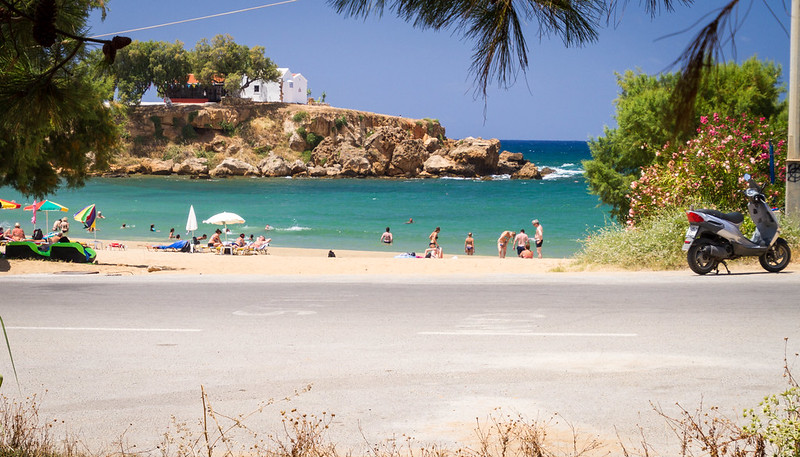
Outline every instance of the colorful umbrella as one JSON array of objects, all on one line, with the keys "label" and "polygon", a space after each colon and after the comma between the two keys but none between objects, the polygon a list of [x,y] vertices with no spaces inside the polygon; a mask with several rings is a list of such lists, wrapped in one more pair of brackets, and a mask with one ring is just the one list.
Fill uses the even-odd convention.
[{"label": "colorful umbrella", "polygon": [[35,216],[37,211],[44,211],[46,214],[46,223],[47,227],[45,229],[49,229],[49,211],[58,211],[67,212],[68,208],[56,203],[49,200],[43,200],[42,202],[33,202],[35,203],[22,208],[26,211],[35,211],[32,220],[35,226]]},{"label": "colorful umbrella", "polygon": [[0,209],[17,209],[21,207],[21,205],[15,202],[0,199]]},{"label": "colorful umbrella", "polygon": [[91,231],[95,231],[96,227],[95,226],[96,217],[95,204],[91,204],[73,215],[75,220],[83,223],[85,227]]}]

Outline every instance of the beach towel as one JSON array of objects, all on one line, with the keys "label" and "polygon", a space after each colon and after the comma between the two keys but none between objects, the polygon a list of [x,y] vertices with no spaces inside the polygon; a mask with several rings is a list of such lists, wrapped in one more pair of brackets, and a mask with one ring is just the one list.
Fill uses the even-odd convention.
[{"label": "beach towel", "polygon": [[190,252],[190,245],[188,240],[180,240],[168,245],[153,246],[153,249],[164,250],[173,250],[183,252]]}]

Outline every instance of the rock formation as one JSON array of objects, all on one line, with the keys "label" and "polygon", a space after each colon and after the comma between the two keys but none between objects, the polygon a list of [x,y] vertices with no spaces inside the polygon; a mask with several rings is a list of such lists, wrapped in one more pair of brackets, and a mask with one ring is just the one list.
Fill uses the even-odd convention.
[{"label": "rock formation", "polygon": [[227,103],[217,104],[164,106],[160,105],[142,106],[131,109],[126,127],[126,149],[109,171],[115,176],[138,173],[223,177],[233,176],[294,177],[431,177],[452,176],[474,178],[506,174],[517,179],[541,179],[542,173],[519,153],[500,152],[500,142],[496,139],[467,138],[460,140],[448,139],[438,121],[427,119],[418,120],[315,105],[290,105],[278,103]]}]

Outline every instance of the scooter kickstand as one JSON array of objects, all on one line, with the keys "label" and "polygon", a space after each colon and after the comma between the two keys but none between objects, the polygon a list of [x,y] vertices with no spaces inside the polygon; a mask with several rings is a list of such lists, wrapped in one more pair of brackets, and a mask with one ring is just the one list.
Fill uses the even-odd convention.
[{"label": "scooter kickstand", "polygon": [[[720,263],[724,266],[728,274],[730,275],[731,273],[725,261],[721,261]],[[717,270],[718,272],[718,268],[717,266]]]}]

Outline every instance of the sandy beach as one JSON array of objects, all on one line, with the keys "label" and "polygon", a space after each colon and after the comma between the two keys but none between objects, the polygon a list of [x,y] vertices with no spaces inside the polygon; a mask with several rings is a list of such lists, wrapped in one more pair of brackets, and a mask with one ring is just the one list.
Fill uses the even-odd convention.
[{"label": "sandy beach", "polygon": [[[218,255],[212,252],[193,253],[169,252],[147,249],[148,243],[123,241],[125,249],[109,249],[107,241],[97,251],[97,261],[93,264],[80,264],[55,261],[4,259],[0,260],[0,275],[59,274],[146,275],[168,275],[173,274],[196,275],[335,275],[435,276],[446,275],[467,276],[536,274],[584,270],[574,265],[574,260],[549,258],[537,259],[522,259],[514,256],[501,259],[496,256],[483,255],[467,256],[462,253],[445,253],[444,259],[404,258],[395,258],[400,252],[389,249],[385,252],[341,250],[334,250],[336,258],[328,258],[328,250],[270,247],[268,255]],[[75,240],[86,242],[90,240]]]}]

